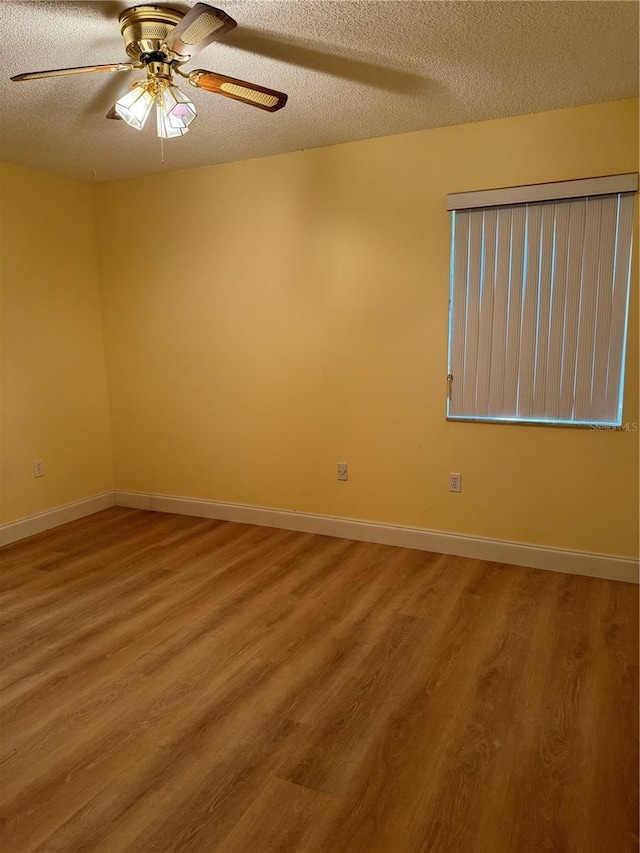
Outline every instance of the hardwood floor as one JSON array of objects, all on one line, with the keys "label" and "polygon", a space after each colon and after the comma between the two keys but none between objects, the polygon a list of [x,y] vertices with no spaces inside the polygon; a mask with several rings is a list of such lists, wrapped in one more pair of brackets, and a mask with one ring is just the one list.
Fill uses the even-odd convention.
[{"label": "hardwood floor", "polygon": [[168,853],[266,853],[271,850],[322,853],[631,853],[638,850],[638,588],[628,585],[279,530],[116,508],[0,549],[2,604],[2,684],[0,759],[4,853],[164,851]]}]

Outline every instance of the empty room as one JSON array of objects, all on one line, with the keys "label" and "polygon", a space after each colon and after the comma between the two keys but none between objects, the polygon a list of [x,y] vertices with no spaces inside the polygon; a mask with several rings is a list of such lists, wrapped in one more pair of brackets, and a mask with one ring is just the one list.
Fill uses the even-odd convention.
[{"label": "empty room", "polygon": [[0,850],[8,853],[638,853],[639,302],[638,298],[639,4],[631,1],[241,0],[135,5],[125,0],[10,0],[0,4],[3,49],[0,88]]}]

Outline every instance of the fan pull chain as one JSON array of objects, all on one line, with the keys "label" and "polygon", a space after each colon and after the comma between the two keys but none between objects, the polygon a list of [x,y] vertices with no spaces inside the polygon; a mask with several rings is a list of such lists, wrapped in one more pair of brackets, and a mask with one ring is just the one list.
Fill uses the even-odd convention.
[{"label": "fan pull chain", "polygon": [[163,166],[165,162],[164,157],[164,150],[163,137],[160,137],[161,158],[161,164],[163,164]]}]

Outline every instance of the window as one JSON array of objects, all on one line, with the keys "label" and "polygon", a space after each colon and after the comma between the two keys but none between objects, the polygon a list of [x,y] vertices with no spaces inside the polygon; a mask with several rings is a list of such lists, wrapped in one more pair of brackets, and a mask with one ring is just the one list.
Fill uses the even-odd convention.
[{"label": "window", "polygon": [[637,174],[481,192],[459,193],[448,196],[448,209],[452,211],[451,282],[449,317],[449,372],[448,419],[584,425],[599,424],[620,425],[622,417],[623,379],[633,231],[634,194],[638,188]]}]

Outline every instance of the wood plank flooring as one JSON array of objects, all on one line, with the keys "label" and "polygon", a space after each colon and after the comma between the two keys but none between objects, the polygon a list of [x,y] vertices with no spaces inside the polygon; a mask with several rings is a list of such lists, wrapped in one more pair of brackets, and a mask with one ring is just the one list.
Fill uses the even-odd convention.
[{"label": "wood plank flooring", "polygon": [[544,853],[635,853],[638,848],[638,590],[635,586],[287,531],[116,508],[0,549],[2,611],[0,754],[3,853],[151,853],[268,853]]}]

